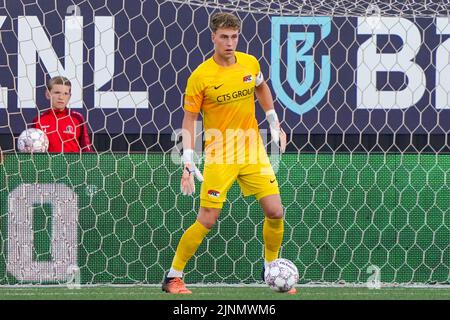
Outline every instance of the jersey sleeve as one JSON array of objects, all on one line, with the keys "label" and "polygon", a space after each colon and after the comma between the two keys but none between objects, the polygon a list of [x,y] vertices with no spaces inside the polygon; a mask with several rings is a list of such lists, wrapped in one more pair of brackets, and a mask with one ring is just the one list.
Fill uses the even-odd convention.
[{"label": "jersey sleeve", "polygon": [[92,152],[92,146],[91,144],[87,126],[85,122],[83,122],[80,128],[80,137],[79,141],[80,147],[82,152]]},{"label": "jersey sleeve", "polygon": [[79,146],[82,152],[93,152],[92,146],[90,140],[89,134],[86,122],[85,122],[84,118],[80,113],[76,112],[75,112],[71,115],[77,119],[80,126],[80,135],[78,139]]},{"label": "jersey sleeve", "polygon": [[190,112],[196,113],[200,112],[203,101],[204,95],[204,88],[202,82],[197,74],[193,73],[189,78],[187,83],[184,100],[184,109]]}]

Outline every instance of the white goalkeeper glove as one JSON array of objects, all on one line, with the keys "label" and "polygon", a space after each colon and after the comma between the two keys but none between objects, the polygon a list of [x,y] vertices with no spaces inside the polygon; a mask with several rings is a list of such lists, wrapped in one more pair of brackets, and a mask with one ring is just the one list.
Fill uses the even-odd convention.
[{"label": "white goalkeeper glove", "polygon": [[180,187],[183,195],[192,195],[195,191],[194,175],[201,183],[203,180],[203,176],[199,170],[196,166],[193,158],[194,152],[192,149],[186,149],[183,153],[183,170]]},{"label": "white goalkeeper glove", "polygon": [[274,109],[272,109],[266,112],[266,118],[269,123],[272,140],[279,146],[281,154],[282,153],[284,153],[286,148],[286,136],[285,132],[281,129],[277,114],[276,113]]}]

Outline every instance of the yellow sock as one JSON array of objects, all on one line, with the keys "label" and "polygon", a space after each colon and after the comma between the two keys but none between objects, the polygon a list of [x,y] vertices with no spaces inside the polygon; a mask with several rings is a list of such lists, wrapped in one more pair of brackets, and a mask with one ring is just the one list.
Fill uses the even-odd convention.
[{"label": "yellow sock", "polygon": [[278,219],[272,219],[265,217],[263,228],[263,237],[265,249],[265,259],[268,263],[278,258],[280,248],[282,243],[284,231],[284,218]]},{"label": "yellow sock", "polygon": [[202,242],[204,238],[210,230],[205,227],[199,222],[196,220],[194,224],[193,224],[186,230],[181,238],[177,247],[175,255],[173,259],[172,266],[173,269],[179,271],[183,271],[186,265],[189,260],[195,253]]}]

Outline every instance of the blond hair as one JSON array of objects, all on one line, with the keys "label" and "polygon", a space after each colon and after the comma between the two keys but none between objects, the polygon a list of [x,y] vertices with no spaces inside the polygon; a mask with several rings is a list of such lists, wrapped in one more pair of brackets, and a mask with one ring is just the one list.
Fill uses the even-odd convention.
[{"label": "blond hair", "polygon": [[47,84],[47,88],[50,92],[54,85],[64,85],[70,87],[72,86],[70,81],[68,78],[61,76],[58,76],[51,78]]},{"label": "blond hair", "polygon": [[217,13],[213,14],[210,20],[210,27],[211,31],[215,33],[219,28],[231,29],[236,30],[240,30],[241,26],[241,21],[234,15],[230,13],[220,12],[221,13]]}]

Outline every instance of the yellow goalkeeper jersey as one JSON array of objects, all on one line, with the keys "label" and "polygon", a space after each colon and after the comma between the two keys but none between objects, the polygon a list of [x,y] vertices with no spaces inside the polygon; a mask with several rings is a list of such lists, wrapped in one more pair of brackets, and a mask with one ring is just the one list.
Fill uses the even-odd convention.
[{"label": "yellow goalkeeper jersey", "polygon": [[[255,101],[254,92],[256,79],[260,72],[260,64],[254,56],[240,52],[235,52],[236,63],[226,67],[217,64],[212,57],[208,59],[198,66],[188,79],[185,95],[184,104],[185,110],[196,113],[202,112],[205,134],[205,142],[206,160],[224,161],[228,162],[232,159],[242,163],[252,161],[252,155],[258,155],[262,144],[255,115]],[[245,155],[245,159],[240,156]]]}]

